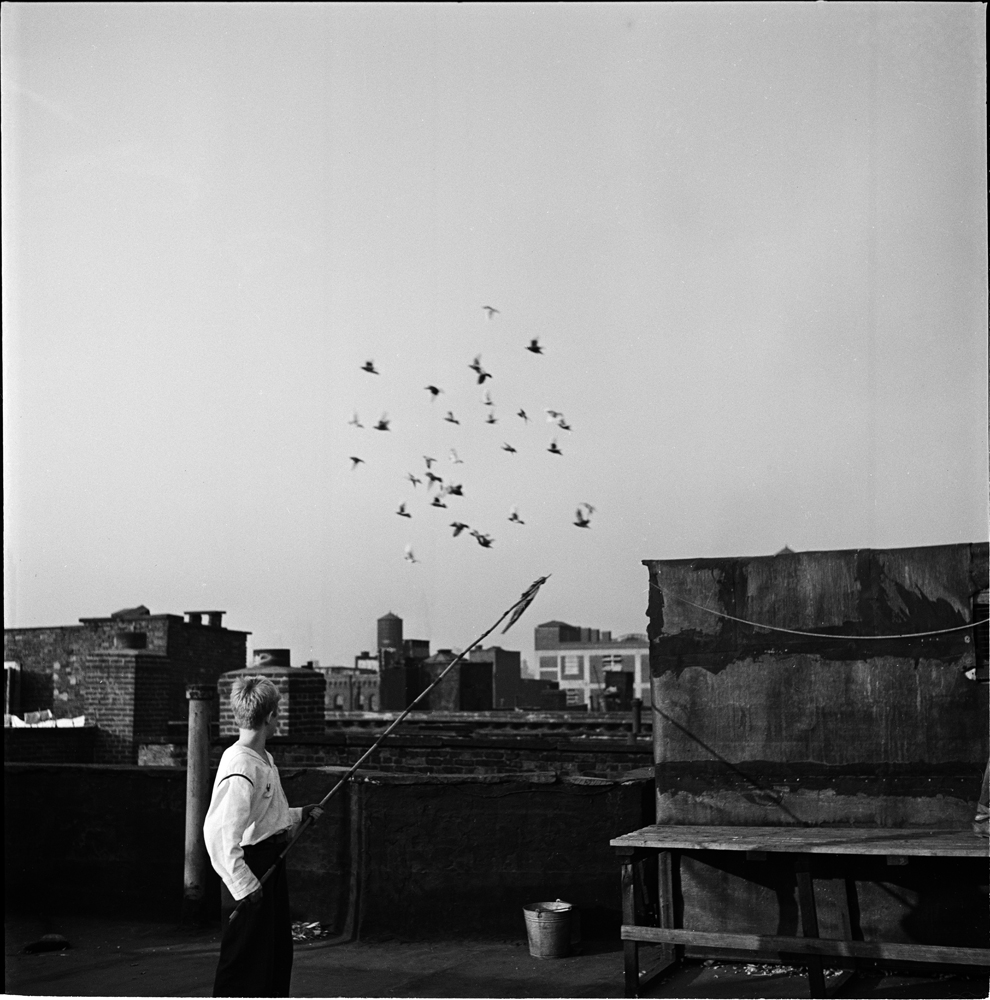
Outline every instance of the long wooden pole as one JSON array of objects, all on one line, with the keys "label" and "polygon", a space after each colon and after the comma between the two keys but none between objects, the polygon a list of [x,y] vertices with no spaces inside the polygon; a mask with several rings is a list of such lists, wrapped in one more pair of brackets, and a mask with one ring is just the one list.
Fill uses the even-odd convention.
[{"label": "long wooden pole", "polygon": [[[476,647],[508,617],[512,616],[503,633],[507,631],[522,614],[533,600],[542,584],[549,578],[549,574],[538,579],[522,594],[520,598],[499,617],[496,622],[451,661],[430,685],[421,692],[385,730],[372,745],[345,773],[317,805],[321,810],[353,776],[363,763],[371,756],[384,740],[406,717],[423,698],[444,679],[451,669]],[[310,814],[302,822],[296,832],[283,849],[276,860],[259,880],[263,886],[303,833],[314,821]],[[244,897],[237,903],[228,920],[233,923],[248,897]]]}]

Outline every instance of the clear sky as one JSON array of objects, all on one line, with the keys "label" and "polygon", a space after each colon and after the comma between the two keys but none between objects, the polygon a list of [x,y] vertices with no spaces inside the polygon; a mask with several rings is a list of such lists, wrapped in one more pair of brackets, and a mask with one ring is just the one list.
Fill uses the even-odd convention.
[{"label": "clear sky", "polygon": [[[553,618],[618,634],[646,631],[647,574],[641,560],[987,540],[987,434],[985,6],[981,4],[158,4],[6,4],[2,7],[6,621],[9,626],[65,624],[143,602],[155,613],[217,608],[258,647],[290,646],[294,662],[347,663],[374,644],[376,618],[391,610],[434,649],[468,645],[539,575],[553,574],[534,605],[500,644],[532,658],[533,626]],[[464,493],[430,506],[423,456]],[[448,527],[454,520],[495,538],[490,549]],[[573,524],[580,503],[595,507],[587,530]],[[491,378],[481,386],[469,365],[478,356]],[[570,431],[548,422],[547,407],[563,414]]]}]

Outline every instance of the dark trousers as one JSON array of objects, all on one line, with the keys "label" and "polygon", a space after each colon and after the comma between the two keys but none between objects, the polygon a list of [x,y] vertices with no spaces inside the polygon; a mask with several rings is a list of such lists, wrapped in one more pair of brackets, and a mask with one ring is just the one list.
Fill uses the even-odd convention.
[{"label": "dark trousers", "polygon": [[[263,887],[263,898],[259,903],[244,902],[232,924],[229,919],[236,903],[225,885],[221,886],[221,916],[223,932],[219,959],[213,991],[213,997],[289,997],[293,947],[285,864],[283,859]],[[244,849],[245,860],[251,870],[259,879],[275,862],[286,842],[284,837],[270,839]]]}]

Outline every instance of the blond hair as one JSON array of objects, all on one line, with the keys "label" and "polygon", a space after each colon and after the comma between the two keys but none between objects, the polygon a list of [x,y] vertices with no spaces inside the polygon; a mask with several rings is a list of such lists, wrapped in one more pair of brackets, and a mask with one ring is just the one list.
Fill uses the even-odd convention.
[{"label": "blond hair", "polygon": [[279,705],[280,695],[277,688],[269,678],[259,675],[238,677],[233,683],[230,696],[230,704],[237,727],[256,730],[261,728],[266,718]]}]

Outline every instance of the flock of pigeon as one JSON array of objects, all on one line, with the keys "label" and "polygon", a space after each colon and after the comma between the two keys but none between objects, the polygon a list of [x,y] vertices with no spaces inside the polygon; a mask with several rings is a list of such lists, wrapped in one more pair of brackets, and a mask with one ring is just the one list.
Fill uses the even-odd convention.
[{"label": "flock of pigeon", "polygon": [[[405,477],[415,489],[424,485],[426,494],[431,497],[429,507],[448,509],[448,498],[464,496],[464,485],[444,478],[436,470],[437,460],[435,456],[423,455],[424,470],[418,475],[410,471]],[[491,549],[495,540],[490,534],[480,531],[456,517],[449,525],[455,538],[466,531],[482,548]],[[595,506],[583,502],[578,505],[573,523],[578,528],[590,528]],[[467,368],[472,371],[477,385],[482,386],[494,376],[483,368],[480,354],[475,356]],[[561,411],[545,408],[546,419],[559,430],[570,432],[572,428]],[[494,409],[494,402],[490,392],[486,387],[483,400],[486,412],[485,423],[492,426],[498,422]],[[391,421],[386,412],[370,427],[376,431],[389,433]],[[534,355],[542,355],[544,350],[537,337],[532,337],[525,349]],[[407,501],[401,501],[395,512],[397,516],[411,519],[413,514]],[[508,518],[509,522],[521,526],[526,524],[516,506],[512,506]],[[433,384],[423,387],[433,403],[445,390]],[[368,360],[360,369],[367,374],[377,376],[381,374],[373,360]],[[555,435],[545,450],[556,457],[563,455]],[[363,430],[365,425],[355,411],[348,422],[354,429]],[[461,419],[451,410],[447,410],[443,420],[459,426]],[[526,425],[530,423],[531,417],[521,406],[514,415]],[[463,462],[455,448],[449,448],[449,458],[455,467]],[[357,455],[350,455],[352,473],[366,461]],[[412,563],[418,563],[410,543],[405,546],[405,559]],[[482,307],[489,321],[501,311],[488,305]],[[510,454],[517,454],[517,447],[504,440],[501,449]]]}]

